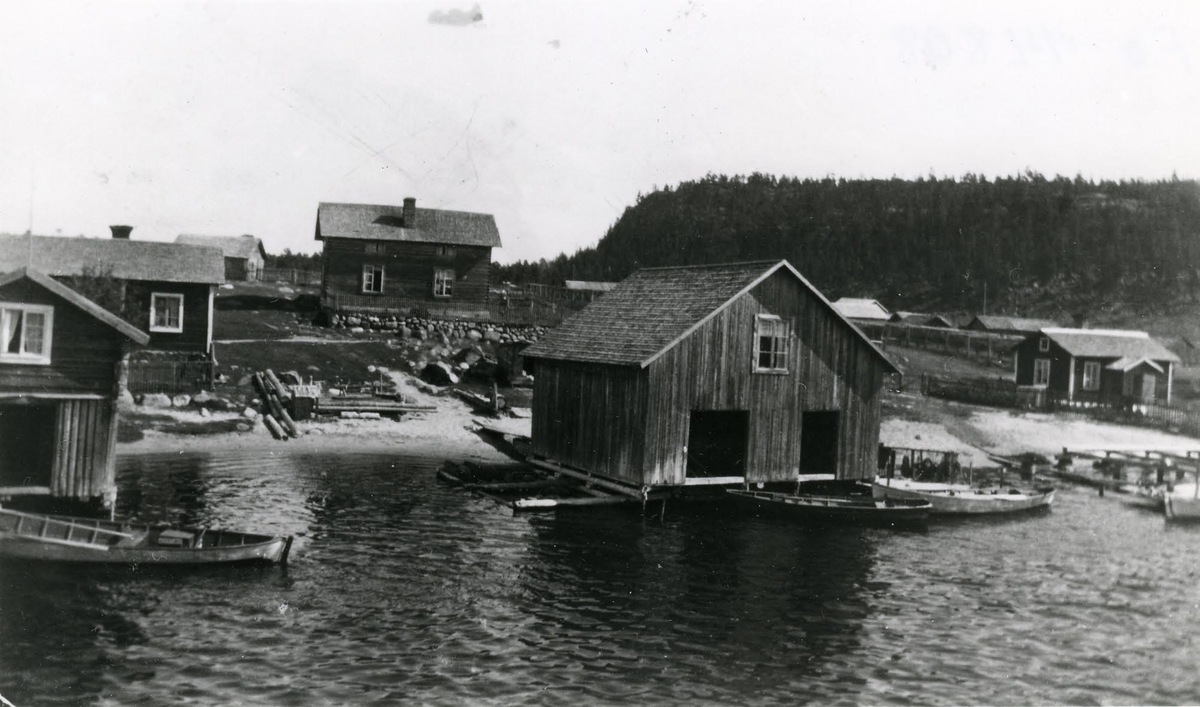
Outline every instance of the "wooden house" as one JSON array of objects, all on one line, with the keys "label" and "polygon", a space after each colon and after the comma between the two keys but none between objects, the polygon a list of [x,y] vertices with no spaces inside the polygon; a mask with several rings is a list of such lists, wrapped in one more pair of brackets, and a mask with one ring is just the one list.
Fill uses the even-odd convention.
[{"label": "wooden house", "polygon": [[261,240],[253,235],[229,236],[212,236],[189,234],[182,234],[177,237],[175,242],[180,244],[215,247],[222,251],[224,258],[224,277],[226,281],[254,281],[260,279],[265,264],[266,252]]},{"label": "wooden house", "polygon": [[0,501],[69,501],[110,505],[115,497],[116,396],[121,366],[131,347],[148,343],[149,336],[73,290],[36,270],[23,268],[0,276]]},{"label": "wooden house", "polygon": [[1180,358],[1145,332],[1123,330],[1076,329],[1047,327],[1027,337],[1013,349],[1016,385],[1040,387],[1068,400],[1103,403],[1157,403],[1169,405],[1172,395],[1174,368]]},{"label": "wooden house", "polygon": [[323,307],[336,312],[344,311],[404,314],[415,308],[435,315],[480,318],[488,317],[491,248],[502,246],[493,215],[416,207],[416,199],[406,197],[402,206],[322,203],[318,207],[315,238],[323,243],[321,295]]},{"label": "wooden house", "polygon": [[213,305],[215,290],[224,280],[223,253],[217,248],[171,243],[128,240],[126,227],[113,227],[114,238],[51,237],[43,236],[0,236],[0,273],[28,266],[66,284],[79,287],[79,280],[98,279],[110,281],[112,286],[111,301],[96,301],[151,336],[147,348],[155,351],[210,356],[212,351]]},{"label": "wooden house", "polygon": [[1059,326],[1058,322],[1048,319],[1011,317],[1000,315],[976,315],[962,329],[998,334],[1027,336],[1037,332],[1046,327],[1054,328]]},{"label": "wooden house", "polygon": [[955,328],[955,325],[950,318],[942,315],[926,313],[899,311],[891,315],[889,322],[896,324],[902,324],[912,326],[920,326],[940,328]]},{"label": "wooden house", "polygon": [[874,323],[884,323],[890,320],[891,314],[878,300],[871,299],[843,297],[833,302],[832,306],[845,318],[855,322]]},{"label": "wooden house", "polygon": [[881,410],[880,397],[885,375],[895,371],[893,364],[786,261],[640,270],[523,352],[534,365],[532,453],[562,465],[637,488],[795,481],[802,474],[830,474],[842,479],[868,478],[875,474]]}]

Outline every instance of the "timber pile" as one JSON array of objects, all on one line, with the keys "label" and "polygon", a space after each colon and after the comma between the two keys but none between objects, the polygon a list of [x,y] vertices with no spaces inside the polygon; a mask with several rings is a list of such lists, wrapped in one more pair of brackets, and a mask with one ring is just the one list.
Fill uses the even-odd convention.
[{"label": "timber pile", "polygon": [[300,431],[284,407],[283,401],[290,398],[290,393],[279,380],[272,370],[268,369],[262,372],[256,372],[253,376],[254,385],[262,397],[264,410],[263,415],[264,423],[274,438],[278,440],[285,440],[300,436]]}]

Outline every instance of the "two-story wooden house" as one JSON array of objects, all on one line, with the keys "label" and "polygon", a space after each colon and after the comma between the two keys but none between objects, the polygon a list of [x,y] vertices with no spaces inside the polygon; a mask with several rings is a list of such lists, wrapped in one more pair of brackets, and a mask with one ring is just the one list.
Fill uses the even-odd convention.
[{"label": "two-story wooden house", "polygon": [[493,215],[417,207],[415,198],[405,198],[402,206],[322,203],[318,207],[315,238],[323,243],[321,296],[323,306],[336,313],[343,311],[405,314],[414,309],[437,315],[476,318],[488,316],[491,249],[502,245]]},{"label": "two-story wooden house", "polygon": [[116,400],[120,366],[132,347],[147,344],[149,336],[71,289],[38,271],[22,268],[0,276],[0,501],[22,504],[67,502],[111,506],[116,492],[114,471],[117,424]]},{"label": "two-story wooden house", "polygon": [[881,394],[885,375],[896,370],[887,357],[786,261],[641,269],[527,349],[523,356],[534,365],[532,452],[537,456],[638,489],[723,484],[795,482],[801,474],[828,474],[840,479],[868,479],[876,473],[881,412]]},{"label": "two-story wooden house", "polygon": [[1145,332],[1128,330],[1079,329],[1047,327],[1028,336],[1014,348],[1014,364],[1016,385],[1044,388],[1059,397],[1072,401],[1115,403],[1158,403],[1170,405],[1172,395],[1174,366],[1179,363],[1179,357]]}]

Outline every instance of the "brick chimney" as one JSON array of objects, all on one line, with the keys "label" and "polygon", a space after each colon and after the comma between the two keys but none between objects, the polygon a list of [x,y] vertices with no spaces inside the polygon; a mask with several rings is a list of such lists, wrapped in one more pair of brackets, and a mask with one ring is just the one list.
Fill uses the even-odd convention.
[{"label": "brick chimney", "polygon": [[124,225],[111,225],[110,229],[112,233],[112,239],[129,240],[131,232],[133,228],[132,226]]},{"label": "brick chimney", "polygon": [[412,197],[406,197],[403,201],[403,213],[402,211],[403,224],[405,228],[415,228],[415,221],[416,199]]}]

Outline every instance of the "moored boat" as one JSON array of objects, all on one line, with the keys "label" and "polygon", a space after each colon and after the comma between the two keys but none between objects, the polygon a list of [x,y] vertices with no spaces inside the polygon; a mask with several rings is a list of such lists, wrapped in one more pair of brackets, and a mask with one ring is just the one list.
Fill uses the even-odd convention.
[{"label": "moored boat", "polygon": [[744,506],[752,509],[759,515],[781,515],[808,522],[832,522],[865,525],[900,526],[920,525],[926,522],[931,507],[928,501],[900,499],[878,500],[869,497],[863,498],[824,496],[727,488],[726,492]]},{"label": "moored boat", "polygon": [[47,515],[0,508],[0,558],[101,564],[198,565],[254,562],[287,562],[293,538],[211,529],[180,530],[125,522],[65,516]]},{"label": "moored boat", "polygon": [[931,504],[931,513],[937,515],[974,515],[1010,513],[1049,507],[1053,502],[1057,489],[1048,486],[1035,488],[1032,492],[1011,488],[998,487],[993,489],[977,488],[964,484],[941,482],[922,482],[904,478],[877,478],[873,486],[873,496],[877,499],[899,499],[924,500]]},{"label": "moored boat", "polygon": [[1175,486],[1172,492],[1164,494],[1164,512],[1167,520],[1177,522],[1200,522],[1200,485],[1189,483]]}]

